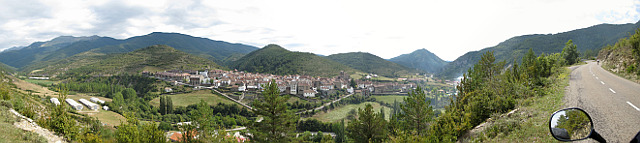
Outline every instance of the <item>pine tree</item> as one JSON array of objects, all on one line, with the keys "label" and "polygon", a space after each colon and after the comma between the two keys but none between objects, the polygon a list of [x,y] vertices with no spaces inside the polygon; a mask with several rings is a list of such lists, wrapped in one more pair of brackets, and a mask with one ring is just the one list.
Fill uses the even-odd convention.
[{"label": "pine tree", "polygon": [[405,114],[401,114],[401,118],[409,124],[408,129],[416,131],[417,135],[422,136],[426,135],[426,131],[428,127],[429,123],[432,119],[433,113],[432,108],[430,105],[430,100],[428,100],[424,92],[419,85],[415,90],[413,90],[409,93],[408,97],[404,99],[405,104],[399,105],[404,113]]},{"label": "pine tree", "polygon": [[257,100],[253,102],[253,111],[264,119],[260,122],[251,122],[248,127],[251,134],[250,139],[251,141],[260,142],[290,142],[291,140],[292,133],[296,128],[296,124],[299,118],[293,111],[287,109],[286,103],[289,97],[289,95],[281,96],[276,83],[273,79],[266,87],[262,94],[262,100]]},{"label": "pine tree", "polygon": [[379,113],[374,113],[373,108],[371,104],[366,104],[365,109],[358,109],[358,115],[359,117],[355,120],[351,121],[347,127],[347,131],[348,131],[347,135],[351,138],[357,143],[376,142],[383,142],[387,137],[387,122],[382,117]]}]

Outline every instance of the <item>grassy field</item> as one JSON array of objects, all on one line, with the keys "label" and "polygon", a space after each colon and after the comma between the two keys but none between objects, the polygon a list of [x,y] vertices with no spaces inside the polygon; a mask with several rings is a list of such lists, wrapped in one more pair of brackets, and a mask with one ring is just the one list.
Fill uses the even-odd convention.
[{"label": "grassy field", "polygon": [[381,101],[385,103],[393,104],[394,101],[403,102],[404,98],[408,97],[408,96],[392,95],[388,96],[373,96],[376,100],[377,101]]},{"label": "grassy field", "polygon": [[[549,95],[538,97],[534,97],[523,100],[521,100],[518,106],[519,111],[512,115],[515,116],[497,118],[494,124],[494,130],[500,130],[496,137],[490,138],[481,135],[481,136],[471,139],[473,141],[496,142],[559,142],[552,137],[549,133],[548,121],[552,113],[562,108],[564,104],[563,99],[566,85],[567,87],[570,73],[570,69],[566,69],[563,73],[558,76],[559,81],[555,84],[551,86]],[[507,129],[512,131],[503,131]],[[486,134],[489,131],[485,131]]]},{"label": "grassy field", "polygon": [[[370,104],[372,105],[375,112],[377,113],[379,112],[381,107],[384,107],[379,104],[380,103],[372,102],[363,102],[365,103],[358,104],[354,104],[344,105],[329,111],[326,113],[322,112],[318,112],[318,113],[311,117],[324,122],[334,122],[339,121],[346,118],[349,112],[353,109],[358,110],[358,108],[363,109],[365,108],[366,104]],[[385,108],[385,118],[388,119],[391,112],[390,108],[386,107]]]},{"label": "grassy field", "polygon": [[112,111],[99,110],[96,114],[96,112],[86,112],[82,114],[86,114],[91,117],[95,117],[107,126],[109,126],[111,127],[120,125],[120,121],[125,122],[126,122],[126,119],[121,115]]},{"label": "grassy field", "polygon": [[[211,105],[215,105],[219,103],[232,104],[236,104],[236,103],[230,100],[225,98],[225,97],[213,94],[210,90],[198,90],[200,91],[195,91],[190,93],[182,94],[168,95],[172,100],[174,107],[179,106],[187,106],[193,104],[197,104],[201,99],[210,104]],[[149,103],[154,106],[159,106],[159,98],[155,98]]]},{"label": "grassy field", "polygon": [[57,83],[57,82],[49,80],[39,80],[29,79],[25,79],[24,81],[35,84],[39,84],[50,85],[56,83]]}]

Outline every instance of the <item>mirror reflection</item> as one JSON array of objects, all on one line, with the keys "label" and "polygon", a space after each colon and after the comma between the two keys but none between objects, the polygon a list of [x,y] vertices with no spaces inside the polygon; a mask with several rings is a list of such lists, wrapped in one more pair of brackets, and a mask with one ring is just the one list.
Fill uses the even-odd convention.
[{"label": "mirror reflection", "polygon": [[592,130],[592,121],[584,111],[578,109],[572,108],[574,109],[566,109],[556,112],[552,117],[550,126],[553,136],[561,140],[578,140],[587,138],[590,134]]}]

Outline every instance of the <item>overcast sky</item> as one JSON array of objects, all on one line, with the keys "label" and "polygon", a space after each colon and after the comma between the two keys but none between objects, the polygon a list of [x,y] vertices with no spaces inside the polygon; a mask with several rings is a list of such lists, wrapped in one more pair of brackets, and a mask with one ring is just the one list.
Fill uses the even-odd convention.
[{"label": "overcast sky", "polygon": [[148,34],[152,32],[173,32],[235,43],[241,43],[261,47],[271,43],[280,45],[289,50],[309,52],[326,55],[349,52],[368,52],[386,59],[424,48],[431,51],[445,60],[451,61],[467,52],[493,46],[511,37],[528,34],[554,34],[604,23],[619,24],[637,22],[640,18],[640,2],[632,0],[418,0],[414,1],[396,0],[381,1],[371,0],[320,0],[316,1],[294,0],[236,0],[218,1],[210,0],[196,1],[128,0],[116,1],[94,0],[87,1],[71,0],[60,1],[0,0],[0,50],[16,46],[26,46],[33,42],[49,40],[62,35],[77,36],[106,36],[121,39]]}]

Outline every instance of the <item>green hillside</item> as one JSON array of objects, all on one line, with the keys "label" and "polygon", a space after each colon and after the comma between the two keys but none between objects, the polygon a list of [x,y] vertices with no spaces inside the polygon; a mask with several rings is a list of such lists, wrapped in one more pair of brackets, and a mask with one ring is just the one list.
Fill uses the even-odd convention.
[{"label": "green hillside", "polygon": [[209,69],[216,69],[223,68],[212,61],[180,51],[165,45],[155,45],[122,54],[104,54],[89,52],[81,53],[71,57],[53,62],[47,62],[43,64],[37,64],[44,67],[40,68],[36,66],[26,68],[38,71],[38,73],[55,74],[78,74],[82,75],[87,74],[110,74],[133,73],[138,73],[145,70],[150,71],[158,71],[178,69],[188,69],[192,70]]},{"label": "green hillside", "polygon": [[263,48],[250,53],[236,61],[232,63],[230,67],[240,70],[251,72],[276,74],[281,75],[290,75],[295,74],[317,76],[335,76],[339,75],[340,71],[344,71],[348,73],[355,73],[356,70],[331,60],[316,55],[311,53],[299,52],[292,52],[274,44],[270,44]]},{"label": "green hillside", "polygon": [[388,60],[397,63],[406,67],[412,68],[426,72],[432,73],[436,73],[442,70],[442,68],[448,63],[429,51],[425,49],[420,49],[408,54],[404,54],[393,58]]},{"label": "green hillside", "polygon": [[349,53],[345,53],[335,54],[325,57],[354,69],[369,73],[373,73],[387,77],[399,77],[399,76],[417,72],[417,71],[395,63],[388,61],[377,56],[369,53],[359,52],[353,52]]},{"label": "green hillside", "polygon": [[215,61],[220,64],[224,63],[228,60],[233,60],[242,55],[258,49],[256,47],[240,44],[236,44],[202,38],[176,33],[163,33],[155,32],[150,34],[121,40],[108,37],[99,37],[95,36],[89,37],[72,37],[56,38],[50,41],[44,42],[36,42],[27,47],[20,49],[3,52],[0,53],[0,61],[6,64],[20,69],[23,71],[27,71],[22,69],[32,64],[36,64],[43,62],[61,60],[82,53],[90,51],[93,53],[102,54],[127,53],[138,49],[154,45],[167,45],[173,47],[178,50]]},{"label": "green hillside", "polygon": [[75,43],[83,41],[98,40],[104,38],[102,37],[93,36],[89,37],[78,37],[64,36],[60,36],[49,41],[43,42],[35,42],[26,47],[14,50],[7,50],[0,53],[0,62],[9,65],[13,67],[20,68],[27,65],[41,61],[45,57],[51,54],[56,51]]},{"label": "green hillside", "polygon": [[14,68],[3,63],[0,63],[0,71],[9,72],[15,72],[15,68]]},{"label": "green hillside", "polygon": [[470,68],[479,61],[482,54],[488,51],[495,51],[494,55],[497,61],[506,61],[509,65],[515,60],[520,60],[530,48],[537,54],[542,54],[557,53],[561,52],[564,45],[568,40],[573,40],[573,43],[578,46],[578,51],[583,52],[588,50],[597,51],[606,46],[616,43],[618,39],[626,37],[633,33],[640,26],[640,22],[635,24],[602,24],[593,26],[586,28],[555,34],[540,34],[519,36],[511,38],[493,47],[486,48],[478,51],[472,51],[467,53],[446,65],[441,72],[437,76],[449,79],[460,76]]},{"label": "green hillside", "polygon": [[601,61],[602,67],[626,78],[636,82],[640,82],[639,78],[640,72],[640,29],[638,29],[635,34],[627,38],[620,39],[617,43],[612,46],[608,46],[602,49],[598,54],[597,59]]}]

